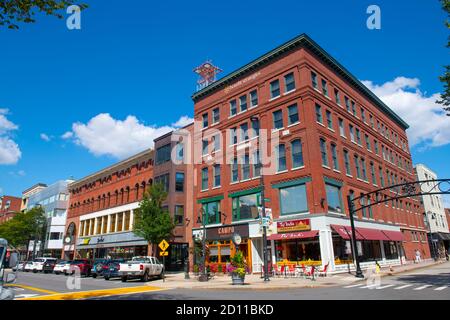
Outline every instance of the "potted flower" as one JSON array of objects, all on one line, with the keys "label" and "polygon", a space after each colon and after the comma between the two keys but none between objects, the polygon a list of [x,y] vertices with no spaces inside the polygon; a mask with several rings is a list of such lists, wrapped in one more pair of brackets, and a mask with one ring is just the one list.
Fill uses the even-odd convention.
[{"label": "potted flower", "polygon": [[232,277],[232,284],[235,285],[243,285],[244,283],[245,276],[247,267],[243,254],[241,251],[237,251],[235,255],[231,258],[231,263],[229,269],[230,272]]}]

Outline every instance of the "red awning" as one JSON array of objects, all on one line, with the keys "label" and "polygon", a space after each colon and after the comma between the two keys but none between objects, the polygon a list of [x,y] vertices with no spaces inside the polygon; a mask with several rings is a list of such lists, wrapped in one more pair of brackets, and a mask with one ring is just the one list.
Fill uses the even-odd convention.
[{"label": "red awning", "polygon": [[382,232],[390,239],[388,240],[395,241],[403,241],[403,236],[402,232],[398,231],[389,231],[383,230]]},{"label": "red awning", "polygon": [[331,225],[332,228],[345,240],[349,240],[351,237],[351,230],[347,231],[346,227],[341,225]]},{"label": "red awning", "polygon": [[273,234],[268,237],[268,240],[285,240],[292,239],[311,238],[316,237],[319,231],[316,230],[314,231],[299,232],[280,234]]},{"label": "red awning", "polygon": [[357,227],[356,230],[365,240],[381,240],[388,241],[390,240],[382,231],[377,229],[361,228]]}]

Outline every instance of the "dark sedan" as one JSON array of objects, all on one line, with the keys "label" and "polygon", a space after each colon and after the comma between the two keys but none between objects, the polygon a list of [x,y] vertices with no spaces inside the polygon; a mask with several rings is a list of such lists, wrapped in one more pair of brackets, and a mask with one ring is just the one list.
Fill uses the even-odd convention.
[{"label": "dark sedan", "polygon": [[93,278],[96,278],[98,276],[103,276],[104,271],[107,270],[108,266],[108,263],[112,260],[104,259],[95,259],[93,266],[91,270],[91,274]]},{"label": "dark sedan", "polygon": [[123,259],[119,259],[115,260],[111,260],[109,264],[108,263],[108,267],[105,271],[104,269],[103,275],[105,280],[109,280],[111,278],[120,278],[119,272],[120,268],[120,263],[124,263],[126,261]]}]

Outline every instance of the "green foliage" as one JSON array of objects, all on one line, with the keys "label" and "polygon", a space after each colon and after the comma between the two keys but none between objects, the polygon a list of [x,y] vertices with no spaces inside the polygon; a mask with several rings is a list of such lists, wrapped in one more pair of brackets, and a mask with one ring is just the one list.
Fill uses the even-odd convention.
[{"label": "green foliage", "polygon": [[244,277],[246,273],[246,270],[247,266],[244,257],[243,252],[239,250],[235,254],[231,259],[231,264],[233,268],[232,269],[232,273],[239,275],[240,277]]},{"label": "green foliage", "polygon": [[[440,98],[441,99],[436,102],[443,105],[443,109],[446,111],[448,116],[450,116],[450,65],[446,65],[448,66],[445,66],[445,74],[439,77],[440,81],[444,84],[444,91],[445,92],[441,93]],[[442,5],[443,10],[447,13],[447,18],[449,17],[450,15],[450,0],[440,0]],[[446,25],[449,30],[450,28],[450,21],[447,19],[444,25]],[[448,39],[447,47],[449,48],[450,46],[450,36]]]},{"label": "green foliage", "polygon": [[87,4],[79,4],[72,0],[0,0],[0,26],[6,26],[10,29],[17,29],[20,27],[15,23],[34,23],[35,21],[34,16],[36,12],[42,13],[48,15],[54,16],[58,18],[63,18],[62,12],[65,12],[66,8],[72,5],[78,5],[81,10],[87,8]]},{"label": "green foliage", "polygon": [[163,240],[172,237],[172,233],[175,225],[169,213],[162,208],[162,203],[167,197],[167,192],[165,192],[162,184],[153,184],[147,191],[139,205],[139,209],[136,211],[134,228],[133,232],[146,240],[151,244],[156,245]]},{"label": "green foliage", "polygon": [[0,225],[0,238],[6,238],[10,244],[16,247],[27,245],[29,240],[36,238],[41,239],[45,236],[46,230],[46,218],[43,208],[37,207],[22,213],[18,213],[10,220]]}]

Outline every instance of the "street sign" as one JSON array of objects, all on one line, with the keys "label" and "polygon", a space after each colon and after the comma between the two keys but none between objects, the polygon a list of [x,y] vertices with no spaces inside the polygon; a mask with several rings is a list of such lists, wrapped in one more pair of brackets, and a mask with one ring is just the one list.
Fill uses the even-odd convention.
[{"label": "street sign", "polygon": [[264,198],[265,203],[266,202],[270,202],[271,201],[270,198]]},{"label": "street sign", "polygon": [[160,247],[161,251],[166,251],[169,246],[168,242],[166,240],[162,240],[159,244],[159,249]]},{"label": "street sign", "polygon": [[161,251],[160,253],[160,257],[161,256],[163,257],[168,256],[168,251]]}]

